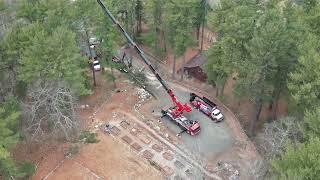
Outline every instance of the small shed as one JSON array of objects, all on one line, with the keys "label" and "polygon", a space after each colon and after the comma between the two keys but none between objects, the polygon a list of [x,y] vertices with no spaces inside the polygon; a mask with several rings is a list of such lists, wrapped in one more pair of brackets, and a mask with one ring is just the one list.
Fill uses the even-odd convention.
[{"label": "small shed", "polygon": [[207,80],[207,76],[203,69],[203,66],[207,61],[208,60],[207,57],[200,53],[191,58],[183,67],[184,67],[184,73],[190,77],[193,77],[199,80],[204,82]]}]

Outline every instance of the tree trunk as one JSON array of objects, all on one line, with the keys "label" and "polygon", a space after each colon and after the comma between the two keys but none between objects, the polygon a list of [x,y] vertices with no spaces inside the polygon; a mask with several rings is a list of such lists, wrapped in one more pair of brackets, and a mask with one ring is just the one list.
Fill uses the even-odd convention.
[{"label": "tree trunk", "polygon": [[[156,57],[161,59],[161,54],[160,43],[161,45],[160,31],[159,27],[157,27],[155,28],[156,36],[156,41],[154,47],[155,49],[154,50],[156,53]],[[155,65],[155,69],[158,69],[158,63],[156,60]]]},{"label": "tree trunk", "polygon": [[201,24],[199,24],[198,26],[197,24],[196,33],[196,37],[199,44],[200,33],[200,30]]},{"label": "tree trunk", "polygon": [[281,86],[279,89],[278,87],[276,93],[275,98],[273,104],[272,114],[273,120],[276,120],[277,119],[277,115],[278,103],[280,97],[281,91]]},{"label": "tree trunk", "polygon": [[112,78],[114,89],[118,88],[117,87],[116,83],[113,69],[112,64],[111,66],[111,70]]},{"label": "tree trunk", "polygon": [[11,87],[12,93],[13,95],[18,96],[18,92],[16,91],[18,91],[17,84],[17,74],[15,69],[13,66],[9,68],[12,74],[11,83],[12,81],[12,89]]},{"label": "tree trunk", "polygon": [[203,50],[203,46],[204,36],[204,24],[205,24],[203,21],[202,28],[201,39],[200,52],[204,51]]},{"label": "tree trunk", "polygon": [[277,119],[277,115],[278,103],[280,97],[284,84],[285,81],[286,83],[287,75],[289,70],[288,68],[282,69],[279,67],[278,66],[277,74],[279,78],[277,80],[277,84],[276,82],[275,89],[273,95],[274,98],[272,104],[273,105],[272,112],[272,116],[273,120],[275,120]]},{"label": "tree trunk", "polygon": [[203,2],[205,3],[204,8],[204,13],[202,23],[202,32],[201,43],[200,52],[204,51],[203,50],[203,46],[204,36],[204,29],[206,21],[207,6],[207,1]]},{"label": "tree trunk", "polygon": [[161,39],[163,39],[163,48],[165,53],[167,53],[167,49],[166,36],[165,37],[164,32],[162,29],[161,34]]},{"label": "tree trunk", "polygon": [[173,64],[172,75],[172,79],[175,79],[176,63],[176,56],[174,53],[173,60]]},{"label": "tree trunk", "polygon": [[137,37],[139,37],[142,29],[142,14],[141,16],[142,10],[142,5],[141,0],[137,0],[136,3],[136,16],[137,22],[136,29]]},{"label": "tree trunk", "polygon": [[184,71],[185,59],[186,57],[184,52],[183,59],[181,70],[181,79],[179,80],[183,81],[184,77]]},{"label": "tree trunk", "polygon": [[221,90],[220,95],[224,95],[224,91],[226,83],[226,81],[224,81],[221,87]]},{"label": "tree trunk", "polygon": [[93,85],[96,86],[96,79],[94,67],[93,62],[92,64],[92,69],[93,79],[93,83],[94,81]]},{"label": "tree trunk", "polygon": [[215,96],[218,97],[219,95],[219,88],[217,84],[216,87],[216,92]]},{"label": "tree trunk", "polygon": [[253,120],[252,119],[249,131],[249,134],[252,138],[255,134],[256,122],[258,122],[262,109],[262,99],[260,98],[258,98],[257,102],[255,104],[256,108],[255,106],[255,116]]}]

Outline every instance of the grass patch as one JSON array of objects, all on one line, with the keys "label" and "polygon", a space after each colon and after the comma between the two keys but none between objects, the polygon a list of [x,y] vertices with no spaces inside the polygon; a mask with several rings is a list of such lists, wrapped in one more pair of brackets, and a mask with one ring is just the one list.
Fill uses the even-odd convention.
[{"label": "grass patch", "polygon": [[81,132],[79,137],[79,141],[87,143],[98,143],[99,141],[96,137],[96,133],[93,133],[87,130]]},{"label": "grass patch", "polygon": [[227,98],[225,95],[220,95],[217,97],[222,103],[226,104],[228,99]]},{"label": "grass patch", "polygon": [[35,166],[32,161],[26,160],[25,161],[19,162],[18,167],[18,173],[19,171],[18,177],[21,177],[23,179],[29,179],[35,171]]},{"label": "grass patch", "polygon": [[65,151],[64,155],[66,156],[64,157],[69,157],[75,155],[79,153],[79,149],[80,149],[78,145],[71,145],[73,146],[69,147],[67,151]]}]

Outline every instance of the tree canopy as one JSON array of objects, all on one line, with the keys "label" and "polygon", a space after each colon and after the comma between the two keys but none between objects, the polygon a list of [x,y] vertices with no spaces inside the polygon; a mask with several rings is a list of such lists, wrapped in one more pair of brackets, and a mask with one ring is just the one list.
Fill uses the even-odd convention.
[{"label": "tree canopy", "polygon": [[312,138],[308,143],[302,144],[297,147],[294,147],[290,145],[287,147],[286,151],[280,159],[274,160],[273,165],[274,168],[277,173],[277,179],[305,179],[309,180],[314,179],[318,179],[320,171],[319,167],[320,163],[319,157],[320,151],[320,142],[319,138]]}]

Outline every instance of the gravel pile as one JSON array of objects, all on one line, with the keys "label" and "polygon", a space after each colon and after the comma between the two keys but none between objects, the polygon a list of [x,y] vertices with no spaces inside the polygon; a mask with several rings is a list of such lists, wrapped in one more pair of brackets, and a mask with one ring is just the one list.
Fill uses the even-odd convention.
[{"label": "gravel pile", "polygon": [[238,168],[230,163],[224,162],[219,162],[218,165],[217,170],[219,175],[220,174],[224,177],[226,178],[224,179],[233,180],[240,180],[240,173],[239,168]]},{"label": "gravel pile", "polygon": [[136,93],[138,96],[141,102],[145,101],[146,100],[150,97],[151,97],[150,93],[148,93],[145,89],[141,88],[136,88]]}]

